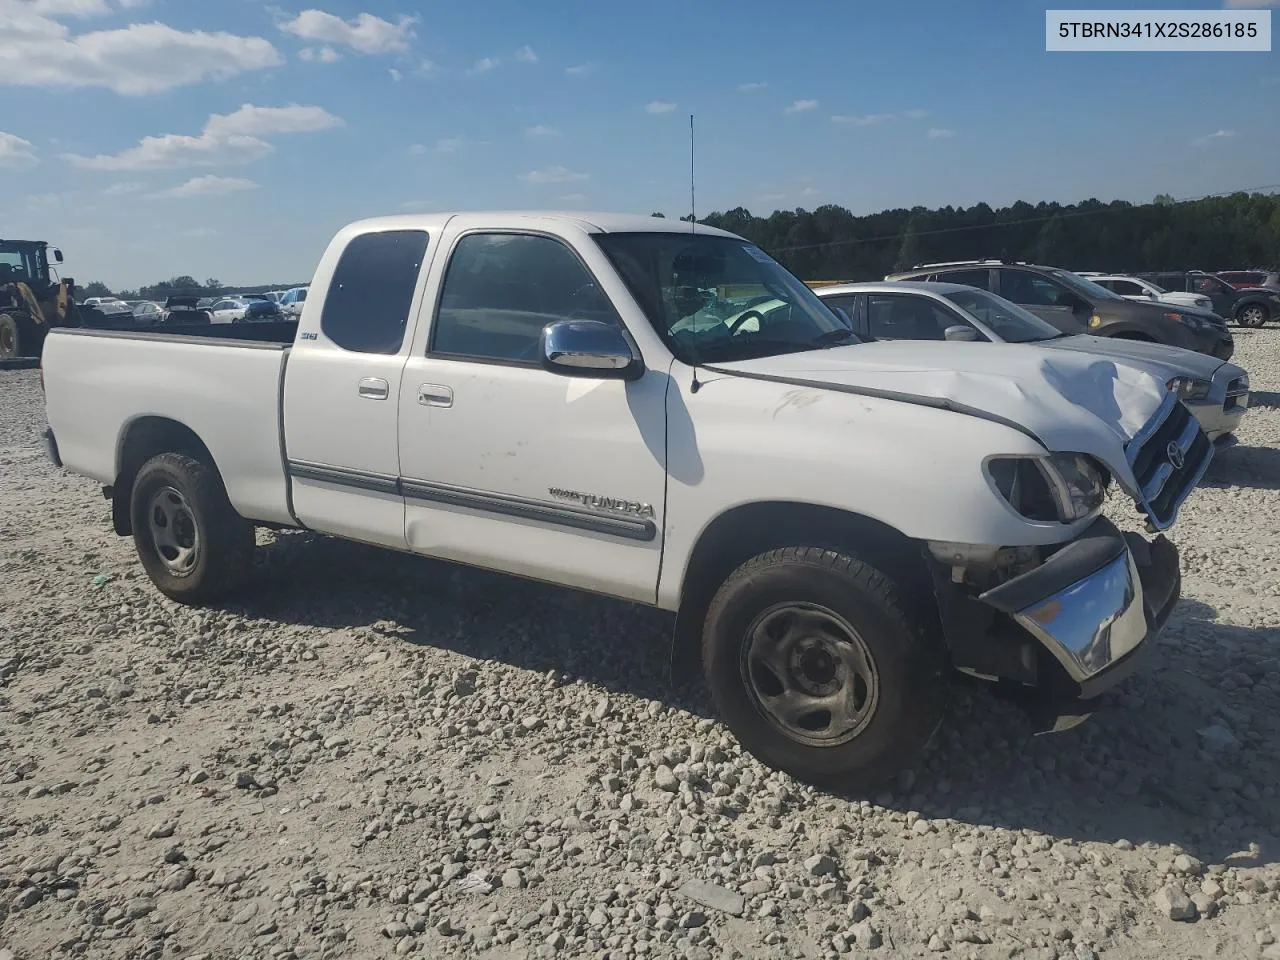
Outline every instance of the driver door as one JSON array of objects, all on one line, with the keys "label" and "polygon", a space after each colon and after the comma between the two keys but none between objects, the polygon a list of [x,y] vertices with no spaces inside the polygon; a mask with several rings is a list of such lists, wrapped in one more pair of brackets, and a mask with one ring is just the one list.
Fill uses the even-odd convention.
[{"label": "driver door", "polygon": [[441,241],[445,254],[433,261],[423,310],[434,310],[427,336],[417,338],[401,382],[399,426],[400,473],[406,508],[406,540],[416,552],[645,602],[655,601],[662,542],[666,473],[666,370],[649,370],[636,381],[568,377],[542,369],[539,338],[545,324],[566,319],[591,319],[624,325],[617,310],[596,281],[593,269],[610,270],[600,251],[514,226],[508,230],[493,229],[493,217],[473,223],[456,216]]}]

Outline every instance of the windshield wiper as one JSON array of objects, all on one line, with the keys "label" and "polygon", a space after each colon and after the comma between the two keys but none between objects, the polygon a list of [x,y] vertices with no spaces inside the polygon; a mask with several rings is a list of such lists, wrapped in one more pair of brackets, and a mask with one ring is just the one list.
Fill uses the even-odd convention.
[{"label": "windshield wiper", "polygon": [[832,347],[857,339],[856,333],[850,328],[840,328],[822,334],[810,342],[809,346]]}]

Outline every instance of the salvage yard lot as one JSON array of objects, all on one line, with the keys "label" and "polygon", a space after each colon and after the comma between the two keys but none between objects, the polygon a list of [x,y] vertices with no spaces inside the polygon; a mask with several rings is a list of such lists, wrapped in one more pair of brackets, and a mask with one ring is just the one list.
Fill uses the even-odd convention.
[{"label": "salvage yard lot", "polygon": [[[872,798],[836,797],[770,772],[737,748],[696,689],[667,685],[668,618],[640,607],[305,534],[263,535],[255,588],[238,604],[200,612],[166,601],[143,576],[130,542],[110,533],[109,506],[91,482],[59,473],[44,460],[38,373],[0,371],[0,956],[33,957],[472,957],[857,957],[1104,958],[1280,957],[1280,522],[1280,330],[1234,330],[1255,394],[1235,449],[1220,454],[1171,533],[1183,554],[1184,597],[1146,666],[1078,730],[1034,739],[1018,711],[968,687],[958,688],[947,722],[917,769]],[[1132,528],[1132,505],[1117,496],[1108,512]]]}]

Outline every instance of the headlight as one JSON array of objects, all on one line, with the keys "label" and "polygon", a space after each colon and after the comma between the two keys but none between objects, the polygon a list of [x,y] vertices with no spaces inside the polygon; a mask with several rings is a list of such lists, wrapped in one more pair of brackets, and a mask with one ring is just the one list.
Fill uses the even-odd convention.
[{"label": "headlight", "polygon": [[1197,316],[1174,312],[1165,312],[1164,317],[1169,320],[1180,322],[1193,331],[1201,332],[1210,329],[1211,325],[1206,319]]},{"label": "headlight", "polygon": [[1167,389],[1176,392],[1179,400],[1186,401],[1201,399],[1207,396],[1210,389],[1210,383],[1207,381],[1184,377],[1177,377],[1167,382]]},{"label": "headlight", "polygon": [[994,457],[987,461],[986,469],[993,486],[1017,513],[1032,521],[1071,523],[1092,516],[1101,506],[1105,495],[1108,479],[1089,457],[1080,454],[1061,453],[1043,457]]}]

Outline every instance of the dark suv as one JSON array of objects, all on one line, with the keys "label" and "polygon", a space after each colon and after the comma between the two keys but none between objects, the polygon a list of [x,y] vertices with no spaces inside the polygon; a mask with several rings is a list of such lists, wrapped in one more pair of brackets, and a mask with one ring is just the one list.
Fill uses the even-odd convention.
[{"label": "dark suv", "polygon": [[1280,285],[1236,288],[1219,276],[1202,271],[1186,271],[1145,273],[1140,276],[1170,291],[1199,293],[1209,297],[1213,304],[1215,313],[1234,320],[1242,326],[1260,327],[1270,320],[1280,319]]},{"label": "dark suv", "polygon": [[988,290],[1020,305],[1067,334],[1082,333],[1156,342],[1197,351],[1225,360],[1230,358],[1235,346],[1223,318],[1206,311],[1160,303],[1130,301],[1067,270],[1021,263],[990,260],[927,264],[890,276],[886,280],[918,280],[957,283]]}]

